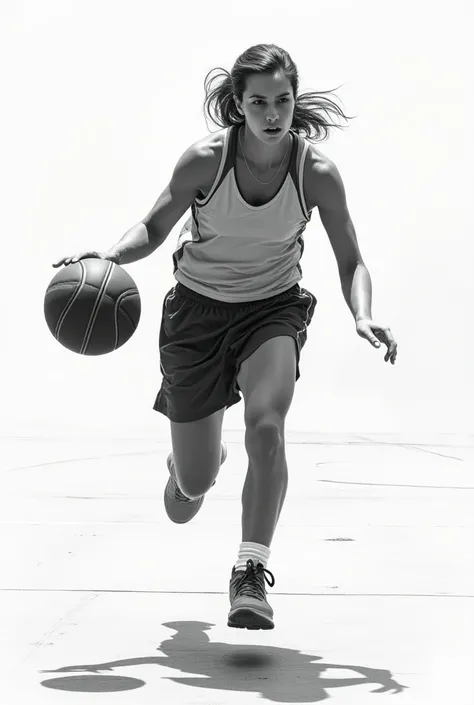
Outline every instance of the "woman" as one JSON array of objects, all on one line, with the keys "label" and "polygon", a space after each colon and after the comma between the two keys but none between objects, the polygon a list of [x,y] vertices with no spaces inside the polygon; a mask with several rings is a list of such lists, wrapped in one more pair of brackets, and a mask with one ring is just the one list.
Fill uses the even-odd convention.
[{"label": "woman", "polygon": [[[311,145],[312,128],[317,141],[326,137],[331,124],[323,115],[346,116],[335,103],[318,92],[298,96],[298,71],[288,52],[272,44],[252,46],[238,58],[230,74],[205,99],[209,116],[223,129],[191,145],[177,162],[171,181],[147,216],[106,253],[88,252],[60,260],[53,267],[94,256],[126,264],[148,256],[162,244],[181,216],[191,207],[191,217],[181,231],[173,257],[175,284],[164,299],[159,340],[162,383],[153,408],[170,419],[173,450],[168,459],[169,478],[164,497],[167,514],[175,523],[186,523],[196,515],[228,452],[220,437],[225,410],[245,398],[245,444],[249,461],[242,497],[242,542],[230,577],[228,626],[252,629],[273,629],[273,611],[267,601],[265,579],[268,573],[274,586],[274,577],[266,568],[270,555],[270,546],[286,494],[288,478],[285,450],[284,424],[299,376],[299,361],[317,301],[312,293],[297,284],[302,277],[303,233],[316,206],[336,256],[344,297],[355,319],[356,332],[376,347],[387,345],[386,361],[396,362],[397,346],[388,327],[375,323],[371,317],[371,279],[363,260],[347,206],[343,183],[335,164]],[[208,110],[214,101],[220,122]]]}]

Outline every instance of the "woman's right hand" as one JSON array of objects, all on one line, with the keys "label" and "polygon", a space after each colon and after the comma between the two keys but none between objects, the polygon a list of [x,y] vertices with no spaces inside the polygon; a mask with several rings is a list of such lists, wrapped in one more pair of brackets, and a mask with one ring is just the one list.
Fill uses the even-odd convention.
[{"label": "woman's right hand", "polygon": [[97,258],[111,261],[119,265],[119,256],[115,254],[111,254],[106,252],[89,251],[85,251],[71,256],[64,257],[51,265],[56,268],[62,265],[68,266],[69,264],[77,262],[81,259],[88,258]]}]

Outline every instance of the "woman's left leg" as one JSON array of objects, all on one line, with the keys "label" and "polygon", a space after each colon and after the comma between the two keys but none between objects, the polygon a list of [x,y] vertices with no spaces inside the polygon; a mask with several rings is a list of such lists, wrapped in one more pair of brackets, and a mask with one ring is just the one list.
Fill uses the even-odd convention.
[{"label": "woman's left leg", "polygon": [[249,465],[242,495],[242,537],[237,560],[232,570],[229,592],[231,606],[228,618],[228,626],[251,629],[274,629],[273,610],[266,600],[265,581],[270,576],[269,586],[274,587],[274,575],[265,568],[270,555],[270,547],[286,494],[288,473],[285,455],[284,422],[292,400],[296,378],[296,343],[290,335],[281,335],[265,340],[241,365],[237,380],[245,401],[245,443],[249,461]]},{"label": "woman's left leg", "polygon": [[285,452],[285,420],[294,394],[296,371],[296,341],[290,336],[277,336],[266,341],[248,358],[241,365],[237,380],[245,401],[245,442],[249,463],[242,495],[242,542],[251,542],[270,547],[286,495],[288,483],[288,471]]}]

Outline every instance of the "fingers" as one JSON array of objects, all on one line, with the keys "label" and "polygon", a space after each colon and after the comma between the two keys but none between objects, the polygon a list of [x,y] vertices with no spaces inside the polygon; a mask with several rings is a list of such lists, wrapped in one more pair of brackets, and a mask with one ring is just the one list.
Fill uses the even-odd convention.
[{"label": "fingers", "polygon": [[397,344],[394,340],[390,334],[390,338],[386,343],[388,348],[387,352],[384,358],[387,363],[390,360],[392,364],[396,364],[395,363],[397,356]]},{"label": "fingers", "polygon": [[389,359],[392,364],[395,364],[396,358],[397,358],[396,343],[394,347],[391,346],[383,359],[388,363]]},{"label": "fingers", "polygon": [[98,253],[94,251],[95,252],[84,252],[71,256],[63,258],[55,263],[52,264],[53,267],[58,267],[64,264],[66,266],[72,263],[75,263],[81,259],[88,258],[92,258],[99,257]]},{"label": "fingers", "polygon": [[51,265],[56,268],[63,265],[67,266],[71,263],[77,261],[82,257],[77,255],[75,256],[64,257],[55,263]]},{"label": "fingers", "polygon": [[379,336],[382,341],[387,347],[387,352],[384,357],[384,359],[387,363],[389,361],[394,365],[397,357],[397,346],[389,327],[383,327],[380,332]]}]

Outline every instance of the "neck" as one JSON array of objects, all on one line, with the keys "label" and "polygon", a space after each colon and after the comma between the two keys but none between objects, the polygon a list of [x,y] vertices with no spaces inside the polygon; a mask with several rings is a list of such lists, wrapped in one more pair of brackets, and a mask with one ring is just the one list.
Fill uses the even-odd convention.
[{"label": "neck", "polygon": [[256,169],[263,171],[272,169],[279,166],[282,160],[289,150],[290,134],[287,134],[277,145],[266,144],[257,139],[245,124],[239,131],[239,136],[240,147],[243,152],[248,163]]}]

